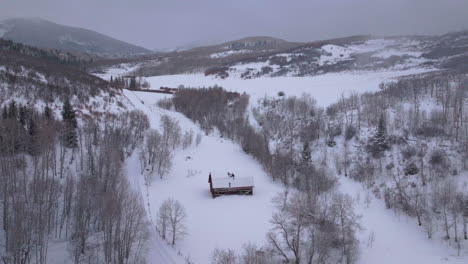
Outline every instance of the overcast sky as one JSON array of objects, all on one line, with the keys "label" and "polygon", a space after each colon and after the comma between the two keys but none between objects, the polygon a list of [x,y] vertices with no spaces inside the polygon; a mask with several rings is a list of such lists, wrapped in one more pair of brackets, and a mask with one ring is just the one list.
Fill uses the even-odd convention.
[{"label": "overcast sky", "polygon": [[308,41],[359,34],[391,35],[408,34],[435,34],[468,29],[468,0],[0,0],[0,18],[23,17],[39,17],[63,24],[91,29],[125,41],[149,48],[167,48],[195,44],[212,43],[236,39],[247,36],[263,35],[277,37],[293,41]]}]

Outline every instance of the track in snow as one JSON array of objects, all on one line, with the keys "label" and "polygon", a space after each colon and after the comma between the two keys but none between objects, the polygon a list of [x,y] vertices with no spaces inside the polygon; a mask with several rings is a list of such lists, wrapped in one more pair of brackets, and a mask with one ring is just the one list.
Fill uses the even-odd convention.
[{"label": "track in snow", "polygon": [[[154,264],[185,264],[186,262],[183,257],[178,255],[175,250],[168,245],[161,237],[157,231],[154,223],[151,210],[152,206],[148,194],[148,190],[145,182],[144,176],[140,174],[138,155],[135,151],[127,163],[127,174],[130,180],[131,186],[141,193],[149,221],[151,225],[149,232],[149,244],[147,258],[147,263]],[[144,112],[148,115],[150,122],[152,128],[159,128],[155,126],[159,125],[158,119],[162,113],[158,113],[148,105],[145,105],[141,99],[133,92],[129,91],[124,91],[125,96],[135,108]]]}]

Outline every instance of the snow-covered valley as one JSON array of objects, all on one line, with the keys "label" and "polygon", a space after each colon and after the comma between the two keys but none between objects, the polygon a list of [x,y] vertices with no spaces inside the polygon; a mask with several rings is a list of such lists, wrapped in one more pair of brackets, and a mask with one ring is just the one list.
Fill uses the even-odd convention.
[{"label": "snow-covered valley", "polygon": [[[174,167],[164,179],[157,179],[147,188],[140,179],[141,188],[148,199],[148,213],[150,218],[155,219],[159,205],[165,198],[172,197],[180,201],[186,206],[188,215],[187,236],[174,248],[166,248],[173,253],[178,252],[195,263],[210,263],[213,248],[228,248],[239,251],[245,243],[250,242],[261,245],[265,243],[266,234],[270,227],[269,220],[273,210],[271,202],[272,197],[286,187],[272,181],[258,163],[246,154],[234,143],[215,134],[203,135],[202,142],[199,146],[177,151],[174,160]],[[382,200],[378,199],[368,190],[359,184],[341,175],[339,179],[339,189],[353,197],[356,205],[356,213],[360,215],[362,228],[359,234],[360,257],[357,263],[368,264],[379,262],[384,264],[403,263],[466,263],[466,251],[457,256],[457,251],[441,239],[427,240],[423,230],[416,227],[415,219],[386,209]],[[255,176],[255,190],[253,196],[212,198],[209,193],[207,179],[210,172],[216,175],[224,176],[229,170],[239,175]],[[153,127],[158,128],[159,124],[158,119],[163,113],[177,119],[185,130],[193,130],[199,133],[200,129],[183,115],[156,107],[157,101],[171,95],[125,91],[126,96],[136,108],[144,111],[151,118]],[[181,85],[207,87],[220,80],[203,79],[203,76],[168,76],[150,78],[152,86]],[[260,86],[261,79],[256,81],[259,99],[265,95],[276,96],[277,90],[270,90],[269,85],[274,79],[268,80],[266,84]],[[129,169],[129,177],[144,177],[139,173],[138,160],[130,160]],[[227,80],[230,90],[247,92],[256,88],[250,84],[243,86],[235,86],[235,82]],[[340,98],[340,93],[323,93],[323,98],[327,104]],[[360,80],[352,80],[346,83],[363,83],[370,78],[377,77],[356,75]],[[161,258],[153,247],[150,251],[150,258]],[[333,77],[323,77],[329,78],[328,85],[333,84]],[[337,88],[341,87],[339,79],[335,79]],[[311,91],[304,87],[301,93],[307,93]],[[314,80],[299,80],[310,84]],[[328,83],[321,82],[322,86]]]},{"label": "snow-covered valley", "polygon": [[[300,44],[262,37],[183,52],[161,53],[140,57],[85,62],[74,56],[1,41],[0,80],[0,194],[1,207],[0,258],[6,263],[98,264],[103,263],[136,264],[275,264],[294,263],[322,264],[467,263],[468,257],[468,80],[466,72],[454,70],[464,58],[464,33],[436,37],[403,37],[381,38],[361,36]],[[454,50],[444,50],[444,44],[453,42]]]}]

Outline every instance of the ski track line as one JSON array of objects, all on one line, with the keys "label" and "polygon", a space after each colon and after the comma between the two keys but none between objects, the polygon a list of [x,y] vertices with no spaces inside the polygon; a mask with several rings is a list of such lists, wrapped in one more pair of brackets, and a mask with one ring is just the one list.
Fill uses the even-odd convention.
[{"label": "ski track line", "polygon": [[[155,264],[181,264],[186,262],[176,260],[168,250],[165,250],[170,247],[166,242],[162,240],[153,219],[151,211],[151,205],[149,197],[149,185],[146,177],[143,174],[145,183],[145,194],[146,198],[145,205],[147,208],[147,216],[152,226],[150,233],[152,234],[151,241],[154,246],[153,249],[156,249],[157,254],[153,254],[158,257],[162,262],[155,262]],[[148,112],[154,113],[154,107],[153,109],[146,105],[135,92],[129,90],[141,104],[143,107],[147,108]],[[124,94],[125,97],[135,109],[142,110],[142,109],[138,107],[133,103],[131,99]],[[157,109],[160,114],[164,114],[164,111]],[[171,248],[174,252],[176,254],[175,250]]]}]

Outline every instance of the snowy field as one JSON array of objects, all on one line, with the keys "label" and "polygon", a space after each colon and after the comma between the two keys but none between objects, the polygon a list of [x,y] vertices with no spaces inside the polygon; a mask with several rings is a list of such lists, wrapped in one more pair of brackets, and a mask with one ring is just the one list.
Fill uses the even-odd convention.
[{"label": "snowy field", "polygon": [[229,77],[225,79],[221,79],[201,74],[167,75],[146,78],[150,84],[152,89],[158,89],[162,86],[173,87],[175,88],[181,85],[188,87],[206,87],[218,85],[230,91],[245,92],[251,96],[251,102],[255,103],[259,99],[266,95],[275,96],[281,91],[288,96],[300,96],[305,93],[309,94],[317,100],[318,105],[323,106],[327,106],[337,101],[343,95],[348,95],[352,92],[356,92],[361,93],[375,91],[379,90],[379,84],[385,81],[389,81],[397,77],[402,76],[430,71],[429,69],[421,68],[409,69],[411,70],[397,71],[354,72],[336,73],[332,73],[308,77],[263,77],[245,80],[234,77]]}]

